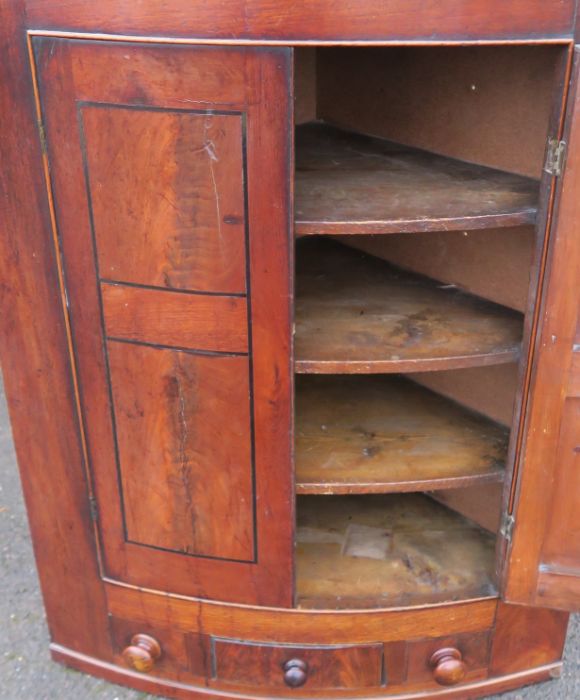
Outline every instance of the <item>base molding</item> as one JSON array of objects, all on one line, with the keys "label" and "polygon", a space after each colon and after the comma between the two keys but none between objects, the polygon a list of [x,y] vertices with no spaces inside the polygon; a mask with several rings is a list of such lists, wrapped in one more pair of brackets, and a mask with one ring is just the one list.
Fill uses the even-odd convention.
[{"label": "base molding", "polygon": [[[51,644],[50,648],[52,659],[78,671],[84,672],[111,682],[130,687],[137,690],[179,700],[197,700],[221,698],[235,700],[256,700],[256,697],[267,698],[266,694],[259,696],[185,684],[143,675],[115,665],[80,653],[56,644]],[[420,690],[416,692],[390,694],[386,691],[367,696],[371,698],[386,697],[392,700],[417,700],[432,697],[439,700],[450,699],[480,698],[495,693],[508,691],[523,686],[556,678],[561,675],[562,663],[558,662],[515,673],[466,684],[457,687],[431,691]],[[361,695],[356,696],[361,700]]]}]

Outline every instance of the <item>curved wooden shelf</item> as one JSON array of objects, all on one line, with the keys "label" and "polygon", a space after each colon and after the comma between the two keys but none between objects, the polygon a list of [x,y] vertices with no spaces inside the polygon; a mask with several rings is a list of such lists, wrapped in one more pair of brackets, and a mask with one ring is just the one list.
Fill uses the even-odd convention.
[{"label": "curved wooden shelf", "polygon": [[297,511],[296,587],[298,607],[321,609],[353,609],[430,604],[495,595],[494,573],[495,567],[495,538],[466,519],[423,495],[413,494],[356,496],[302,496],[298,498]]},{"label": "curved wooden shelf", "polygon": [[405,272],[382,261],[321,237],[298,241],[296,292],[296,331],[295,368],[298,373],[390,373],[462,368],[506,363],[518,360],[523,329],[523,317],[519,313],[450,288],[427,278]]},{"label": "curved wooden shelf", "polygon": [[453,159],[381,139],[346,131],[320,123],[311,123],[296,128],[295,235],[324,234],[378,234],[427,231],[460,230],[505,227],[535,223],[540,182],[532,179]]},{"label": "curved wooden shelf", "polygon": [[385,377],[312,376],[298,378],[296,390],[296,489],[298,494],[345,494],[402,492],[457,488],[476,484],[502,481],[509,437],[508,429],[466,409],[402,377]]}]

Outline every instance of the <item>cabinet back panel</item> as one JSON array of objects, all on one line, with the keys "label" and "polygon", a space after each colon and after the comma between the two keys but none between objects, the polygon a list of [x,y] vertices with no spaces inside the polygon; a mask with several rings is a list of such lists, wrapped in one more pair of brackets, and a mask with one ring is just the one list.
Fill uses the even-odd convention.
[{"label": "cabinet back panel", "polygon": [[342,237],[341,242],[354,244],[357,248],[387,260],[398,266],[456,286],[474,294],[525,313],[527,309],[531,268],[534,254],[535,236],[533,227],[526,226],[510,229],[498,229],[479,231],[456,231],[370,236]]},{"label": "cabinet back panel", "polygon": [[560,47],[424,47],[385,49],[319,49],[317,60],[318,117],[340,125],[453,157],[537,178],[541,174]]}]

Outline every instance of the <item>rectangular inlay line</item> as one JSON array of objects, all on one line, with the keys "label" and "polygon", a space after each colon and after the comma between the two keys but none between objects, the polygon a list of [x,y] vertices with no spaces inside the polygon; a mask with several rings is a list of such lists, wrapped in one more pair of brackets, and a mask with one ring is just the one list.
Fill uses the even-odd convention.
[{"label": "rectangular inlay line", "polygon": [[245,298],[237,297],[222,297],[199,295],[185,295],[171,292],[124,286],[101,284],[104,317],[107,336],[158,345],[226,353],[248,353],[247,307]]}]

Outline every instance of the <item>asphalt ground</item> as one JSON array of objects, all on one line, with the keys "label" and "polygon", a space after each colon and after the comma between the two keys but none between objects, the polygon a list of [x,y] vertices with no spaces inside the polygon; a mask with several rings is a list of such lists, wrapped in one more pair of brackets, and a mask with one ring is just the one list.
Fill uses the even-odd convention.
[{"label": "asphalt ground", "polygon": [[[0,381],[0,699],[6,700],[143,700],[155,697],[105,682],[68,669],[51,661],[48,652],[48,636],[21,491],[3,390]],[[565,654],[565,663],[562,677],[557,680],[493,697],[508,700],[580,700],[580,616],[576,616],[570,625]]]}]

